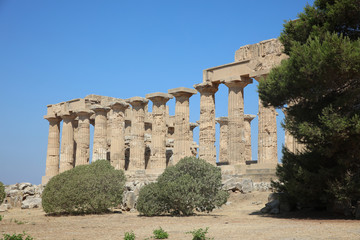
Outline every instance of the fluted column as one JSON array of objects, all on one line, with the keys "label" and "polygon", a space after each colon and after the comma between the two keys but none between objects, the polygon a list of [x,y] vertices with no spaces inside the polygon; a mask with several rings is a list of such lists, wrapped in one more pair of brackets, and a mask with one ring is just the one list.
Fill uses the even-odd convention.
[{"label": "fluted column", "polygon": [[75,166],[89,164],[90,154],[90,117],[93,113],[93,112],[89,110],[84,109],[82,110],[78,110],[76,113],[78,117],[78,131],[76,139],[76,157]]},{"label": "fluted column", "polygon": [[[258,164],[277,164],[278,160],[277,151],[277,131],[276,118],[277,114],[275,108],[270,106],[271,107],[264,107],[262,103],[261,99],[259,99],[258,125]],[[258,81],[265,81],[267,76],[264,76],[260,78],[254,78]]]},{"label": "fluted column", "polygon": [[169,99],[173,98],[170,94],[157,92],[155,93],[147,94],[145,97],[153,102],[152,117],[152,129],[151,148],[151,152],[150,161],[147,168],[152,169],[166,169],[166,136],[167,132],[166,119],[166,104]]},{"label": "fluted column", "polygon": [[209,163],[216,165],[216,152],[215,141],[216,143],[215,134],[216,130],[215,125],[215,94],[218,89],[218,84],[202,83],[200,84],[194,85],[194,87],[200,94],[200,117],[199,124],[200,122],[199,139],[199,158],[203,159]]},{"label": "fluted column", "polygon": [[59,172],[59,163],[60,141],[60,126],[61,118],[58,117],[54,115],[48,115],[43,118],[49,121],[49,125],[48,144],[47,149],[46,168],[45,175],[42,180],[42,184],[46,184],[48,180],[52,177],[57,175]]},{"label": "fluted column", "polygon": [[197,123],[192,123],[191,121],[190,126],[190,140],[193,141],[194,141],[193,138],[193,132],[195,128],[199,126],[199,123],[195,122]]},{"label": "fluted column", "polygon": [[245,144],[244,121],[244,98],[243,91],[245,86],[246,86],[253,81],[249,78],[239,77],[239,79],[230,79],[225,81],[225,85],[229,88],[228,103],[228,161],[230,165],[245,164]]},{"label": "fluted column", "polygon": [[175,164],[182,158],[192,155],[190,149],[191,144],[190,139],[189,113],[189,98],[198,92],[194,89],[179,87],[181,88],[176,88],[168,90],[168,93],[176,97],[175,114],[175,129],[173,161],[173,164]]},{"label": "fluted column", "polygon": [[[305,149],[305,145],[296,140],[293,135],[291,135],[289,131],[286,128],[285,130],[285,142],[284,144],[287,149],[291,152],[297,154],[301,152]],[[285,108],[282,109],[286,119],[288,116],[287,109]]]},{"label": "fluted column", "polygon": [[252,148],[251,141],[251,122],[256,116],[254,115],[246,114],[244,118],[245,138],[245,161],[249,161],[252,160],[252,153],[251,146]]},{"label": "fluted column", "polygon": [[220,141],[219,148],[220,146],[219,153],[219,162],[223,163],[228,162],[228,118],[226,117],[218,117],[220,118],[216,118],[216,122],[220,124],[220,136],[219,143]]},{"label": "fluted column", "polygon": [[129,165],[128,170],[145,169],[145,144],[144,140],[145,126],[145,106],[147,106],[148,100],[144,98],[140,97],[133,97],[127,100],[132,106],[131,130],[130,153],[130,161]]},{"label": "fluted column", "polygon": [[62,132],[61,147],[60,167],[59,172],[60,173],[64,172],[64,171],[72,169],[74,166],[74,129],[73,122],[74,124],[75,114],[65,113],[60,116],[63,120]]},{"label": "fluted column", "polygon": [[92,161],[94,161],[102,159],[107,159],[107,147],[108,149],[107,140],[107,113],[110,109],[111,108],[101,106],[99,105],[95,105],[91,108],[95,113],[95,124],[94,128],[93,147],[93,152]]},{"label": "fluted column", "polygon": [[125,134],[124,136],[125,128],[125,111],[129,106],[129,104],[123,101],[118,101],[116,102],[111,102],[110,106],[112,110],[111,131],[111,135],[110,158],[110,162],[113,167],[118,170],[121,169],[125,170]]}]

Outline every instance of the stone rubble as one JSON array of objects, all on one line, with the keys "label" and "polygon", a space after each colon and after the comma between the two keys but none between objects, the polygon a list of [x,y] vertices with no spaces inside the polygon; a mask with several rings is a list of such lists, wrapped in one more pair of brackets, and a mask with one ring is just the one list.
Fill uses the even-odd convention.
[{"label": "stone rubble", "polygon": [[31,208],[37,208],[41,207],[41,197],[44,187],[43,185],[34,185],[30,183],[16,183],[18,184],[9,185],[5,186],[5,192],[6,196],[3,203],[0,206],[0,212],[9,210],[7,209],[16,208],[28,209]]}]

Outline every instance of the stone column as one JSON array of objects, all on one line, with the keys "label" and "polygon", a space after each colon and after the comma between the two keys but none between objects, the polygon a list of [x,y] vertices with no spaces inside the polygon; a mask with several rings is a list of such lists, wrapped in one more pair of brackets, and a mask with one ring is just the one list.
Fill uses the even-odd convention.
[{"label": "stone column", "polygon": [[221,118],[216,118],[216,122],[220,124],[220,136],[219,143],[220,141],[219,148],[220,146],[219,153],[219,162],[223,163],[228,162],[228,142],[227,144],[228,138],[228,118],[226,117],[219,117]]},{"label": "stone column", "polygon": [[60,126],[61,118],[58,117],[54,115],[48,115],[43,118],[49,121],[49,125],[48,144],[47,149],[46,168],[45,175],[42,179],[42,184],[46,184],[51,177],[56,176],[59,172],[59,162],[60,140]]},{"label": "stone column", "polygon": [[60,166],[59,173],[72,169],[74,166],[74,129],[73,122],[74,124],[75,115],[74,114],[67,112],[69,113],[64,113],[60,116],[63,120],[62,132],[61,147],[61,151]]},{"label": "stone column", "polygon": [[193,138],[193,130],[200,125],[198,124],[200,123],[195,122],[197,123],[192,123],[191,121],[190,126],[190,140],[193,141],[194,141]]},{"label": "stone column", "polygon": [[151,152],[150,161],[147,168],[152,169],[166,169],[166,136],[167,132],[166,119],[166,104],[169,99],[173,98],[170,94],[157,92],[156,93],[148,94],[145,97],[153,102],[152,117],[152,129]]},{"label": "stone column", "polygon": [[245,161],[251,161],[252,159],[252,153],[251,146],[252,148],[251,141],[251,122],[256,116],[254,115],[246,114],[244,118],[245,138]]},{"label": "stone column", "polygon": [[107,147],[108,149],[107,140],[107,113],[110,109],[111,108],[100,106],[102,105],[94,105],[90,108],[95,112],[95,124],[94,128],[93,147],[93,152],[92,161],[107,159]]},{"label": "stone column", "polygon": [[230,165],[245,164],[245,143],[244,120],[244,87],[253,82],[250,78],[240,77],[237,79],[229,79],[225,81],[225,85],[229,88],[228,105],[228,161]]},{"label": "stone column", "polygon": [[111,152],[110,161],[111,165],[117,170],[121,169],[125,170],[125,134],[124,136],[125,128],[125,111],[129,106],[129,104],[123,101],[117,101],[119,102],[114,102],[110,104],[112,111],[111,139],[110,154]]},{"label": "stone column", "polygon": [[[293,135],[291,135],[289,131],[286,128],[285,130],[285,142],[284,144],[287,149],[291,152],[297,154],[301,152],[305,149],[305,145],[296,140]],[[287,117],[287,110],[288,109],[284,108],[282,110],[285,116],[286,119]]]},{"label": "stone column", "polygon": [[75,166],[89,164],[90,154],[90,116],[94,113],[91,111],[86,109],[82,109],[82,110],[75,111],[78,117],[78,129],[77,138],[76,157]]},{"label": "stone column", "polygon": [[113,111],[111,108],[107,113],[107,158],[105,159],[110,160],[111,150],[110,151],[111,147],[112,128],[113,124],[112,123],[113,115]]},{"label": "stone column", "polygon": [[132,106],[131,132],[130,151],[130,161],[129,165],[128,170],[145,169],[145,144],[144,140],[145,126],[145,106],[147,106],[148,100],[144,98],[140,97],[133,97],[127,100]]},{"label": "stone column", "polygon": [[[274,107],[264,107],[262,103],[261,99],[259,99],[258,126],[258,164],[278,164],[277,147],[277,133],[276,116],[277,114]],[[258,81],[265,81],[266,76],[262,76],[264,77],[254,78]]]},{"label": "stone column", "polygon": [[189,113],[189,98],[193,95],[197,93],[197,91],[193,89],[181,87],[180,88],[176,88],[168,90],[168,93],[176,97],[175,114],[175,129],[173,161],[173,164],[175,164],[181,159],[192,155],[190,149],[191,144],[190,139]]},{"label": "stone column", "polygon": [[218,89],[218,84],[204,83],[194,85],[194,87],[200,94],[200,117],[199,124],[200,122],[199,137],[199,158],[203,159],[209,163],[216,165],[216,152],[215,141],[216,143],[215,134],[216,130],[215,125],[215,94]]}]

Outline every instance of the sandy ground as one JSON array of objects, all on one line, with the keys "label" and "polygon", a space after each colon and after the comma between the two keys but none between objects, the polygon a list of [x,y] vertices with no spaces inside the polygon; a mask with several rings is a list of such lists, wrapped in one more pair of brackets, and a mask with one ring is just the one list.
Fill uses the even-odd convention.
[{"label": "sandy ground", "polygon": [[247,194],[235,193],[229,198],[230,203],[208,214],[200,214],[189,217],[173,217],[169,216],[159,217],[142,217],[135,213],[128,212],[99,215],[75,216],[64,216],[58,217],[48,216],[40,209],[32,209],[28,210],[14,209],[1,213],[3,219],[0,223],[0,236],[4,233],[20,233],[24,231],[36,239],[123,239],[125,232],[134,231],[137,240],[151,237],[154,229],[161,227],[169,233],[169,239],[192,239],[192,235],[185,233],[198,228],[209,228],[207,236],[219,240],[234,239],[238,240],[247,239],[310,239],[360,239],[360,221],[320,217],[312,215],[311,217],[299,217],[299,215],[274,216],[263,216],[259,212],[266,202],[269,193],[253,193]]}]

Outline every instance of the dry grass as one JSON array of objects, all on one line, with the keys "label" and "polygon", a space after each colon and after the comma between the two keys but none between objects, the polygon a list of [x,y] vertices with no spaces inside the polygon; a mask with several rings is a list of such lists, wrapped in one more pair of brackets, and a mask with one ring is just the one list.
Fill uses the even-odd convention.
[{"label": "dry grass", "polygon": [[[210,227],[208,236],[218,240],[239,239],[360,239],[360,221],[339,219],[321,219],[314,217],[310,219],[289,217],[267,217],[257,213],[265,204],[269,193],[257,193],[245,194],[238,193],[231,195],[229,200],[230,204],[214,211],[210,214],[201,214],[189,217],[141,217],[136,213],[125,212],[101,215],[71,216],[54,217],[46,216],[41,209],[35,209],[27,210],[15,209],[0,214],[4,216],[0,224],[0,233],[20,233],[24,231],[37,239],[123,239],[125,232],[133,231],[138,239],[144,239],[151,236],[154,229],[161,227],[169,233],[169,239],[191,239],[191,235],[185,233],[194,229]],[[17,224],[14,220],[24,222],[24,224]]]}]

